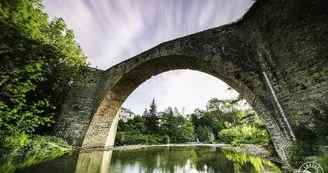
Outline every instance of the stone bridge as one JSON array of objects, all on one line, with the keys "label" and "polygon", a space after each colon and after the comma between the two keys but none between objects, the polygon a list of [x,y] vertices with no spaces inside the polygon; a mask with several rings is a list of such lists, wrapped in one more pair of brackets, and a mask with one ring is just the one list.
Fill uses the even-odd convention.
[{"label": "stone bridge", "polygon": [[131,93],[141,84],[153,76],[170,70],[183,69],[192,69],[212,75],[223,81],[240,93],[245,100],[251,105],[265,125],[280,157],[285,160],[287,155],[286,148],[293,141],[298,139],[292,131],[300,122],[311,123],[313,116],[312,109],[317,109],[321,106],[328,107],[328,5],[325,0],[257,0],[246,14],[240,20],[233,23],[201,32],[163,43],[153,48],[112,67],[106,70],[91,69],[87,84],[74,83],[68,94],[55,130],[55,134],[66,139],[71,143],[85,147],[98,147],[113,146],[118,119],[118,112],[122,104]]}]

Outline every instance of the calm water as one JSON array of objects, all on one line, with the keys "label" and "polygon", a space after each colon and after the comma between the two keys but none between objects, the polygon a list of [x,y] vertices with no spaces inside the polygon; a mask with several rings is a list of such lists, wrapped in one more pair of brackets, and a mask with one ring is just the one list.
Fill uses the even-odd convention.
[{"label": "calm water", "polygon": [[178,146],[172,147],[152,147],[140,149],[124,151],[112,151],[85,153],[75,153],[63,156],[53,160],[41,164],[26,168],[18,168],[13,172],[24,173],[106,173],[176,173],[204,173],[221,172],[225,173],[242,172],[256,173],[261,172],[280,172],[279,166],[267,160],[242,153],[229,152],[215,147],[204,147],[200,146],[186,147]]}]

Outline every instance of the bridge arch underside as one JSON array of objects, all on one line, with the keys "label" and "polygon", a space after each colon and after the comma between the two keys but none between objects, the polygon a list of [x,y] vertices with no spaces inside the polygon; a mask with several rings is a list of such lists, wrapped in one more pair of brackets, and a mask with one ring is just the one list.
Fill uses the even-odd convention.
[{"label": "bridge arch underside", "polygon": [[[217,62],[205,60],[197,57],[172,55],[155,58],[139,64],[130,70],[125,71],[123,74],[116,74],[119,76],[115,83],[109,88],[103,88],[107,94],[101,102],[94,115],[85,136],[82,147],[104,147],[112,146],[114,142],[116,131],[118,115],[118,112],[121,106],[130,94],[141,84],[153,76],[167,71],[181,69],[187,69],[194,70],[206,73],[216,77],[226,83],[242,95],[243,98],[252,106],[266,126],[270,136],[280,157],[284,160],[286,159],[285,148],[288,142],[288,134],[282,130],[283,125],[279,124],[277,112],[273,110],[274,105],[265,99],[268,94],[268,90],[261,73],[253,69],[253,71],[247,71],[243,70],[234,63],[223,61]],[[107,79],[108,81],[113,80],[113,75],[111,79]],[[133,57],[130,61],[135,61]]]}]

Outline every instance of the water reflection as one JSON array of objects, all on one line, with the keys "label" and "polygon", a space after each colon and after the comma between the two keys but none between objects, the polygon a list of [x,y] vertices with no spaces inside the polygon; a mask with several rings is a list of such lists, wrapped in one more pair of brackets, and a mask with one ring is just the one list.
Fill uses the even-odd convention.
[{"label": "water reflection", "polygon": [[252,173],[269,172],[280,172],[279,167],[267,160],[259,158],[243,153],[235,153],[221,150],[220,148],[208,147],[153,147],[145,149],[136,150],[132,153],[129,151],[117,151],[113,153],[113,158],[110,165],[110,172],[124,172],[128,173],[133,172],[143,172],[147,173],[154,172],[168,173],[179,172],[228,172],[248,172]]},{"label": "water reflection", "polygon": [[207,147],[195,146],[191,147],[181,146],[177,147],[150,147],[141,149],[122,151],[112,151],[85,153],[86,152],[74,153],[31,167],[18,169],[14,172],[35,173],[41,172],[54,173],[58,172],[77,173],[160,173],[173,173],[177,172],[200,173],[225,172],[225,173],[240,172],[258,173],[263,172],[281,172],[278,166],[267,160],[256,157],[243,153],[239,153],[229,152],[216,147]]},{"label": "water reflection", "polygon": [[109,168],[112,154],[113,151],[96,151],[98,152],[86,153],[80,153],[78,159],[76,166],[75,173],[105,173],[109,172]]}]

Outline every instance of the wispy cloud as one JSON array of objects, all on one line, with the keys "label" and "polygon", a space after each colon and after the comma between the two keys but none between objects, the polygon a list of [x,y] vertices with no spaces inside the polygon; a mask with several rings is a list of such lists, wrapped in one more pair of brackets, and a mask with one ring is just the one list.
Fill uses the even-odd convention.
[{"label": "wispy cloud", "polygon": [[[240,18],[245,11],[251,4],[252,0],[149,0],[49,0],[42,0],[46,6],[46,12],[52,16],[58,16],[64,18],[69,28],[74,30],[78,41],[86,54],[91,65],[102,69],[106,69],[118,63],[155,46],[163,42],[207,29],[225,24]],[[169,98],[173,90],[166,84],[171,80],[178,77],[175,72],[163,75],[150,81],[150,85],[146,83],[136,90],[131,96],[125,105],[138,112],[142,112],[142,107],[148,106],[151,98],[140,97],[143,87],[147,89],[142,93],[153,97],[157,95],[159,104],[173,102]],[[190,73],[198,83],[204,83],[204,76],[198,76]],[[156,83],[162,83],[158,90],[148,90],[156,87]],[[196,105],[190,103],[186,108]],[[190,72],[178,72],[182,75]],[[193,88],[196,90],[201,88]],[[184,103],[184,100],[179,101]]]}]

